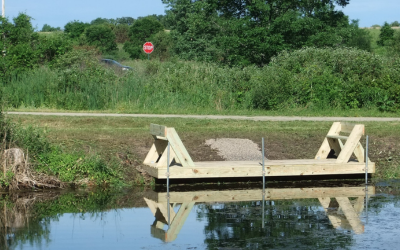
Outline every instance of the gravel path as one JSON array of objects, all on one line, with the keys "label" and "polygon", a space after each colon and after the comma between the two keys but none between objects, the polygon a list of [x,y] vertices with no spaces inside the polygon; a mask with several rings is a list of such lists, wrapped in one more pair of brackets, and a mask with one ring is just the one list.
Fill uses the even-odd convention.
[{"label": "gravel path", "polygon": [[221,138],[217,139],[212,139],[206,140],[205,144],[211,147],[212,149],[217,150],[218,154],[226,160],[229,161],[257,161],[262,159],[262,155],[260,149],[257,144],[252,141],[248,139],[226,138]]},{"label": "gravel path", "polygon": [[204,119],[225,119],[242,120],[265,121],[356,121],[360,122],[369,121],[377,121],[382,122],[399,121],[400,123],[400,118],[394,117],[311,117],[289,116],[242,116],[220,115],[174,115],[152,114],[121,114],[99,113],[71,113],[49,112],[5,112],[6,114],[15,115],[29,115],[52,116],[67,116],[108,117],[134,117],[157,118],[181,118]]}]

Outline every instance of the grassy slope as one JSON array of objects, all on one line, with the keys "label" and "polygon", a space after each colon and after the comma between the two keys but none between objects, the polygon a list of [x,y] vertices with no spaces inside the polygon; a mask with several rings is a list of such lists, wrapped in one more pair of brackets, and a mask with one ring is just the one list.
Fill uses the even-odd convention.
[{"label": "grassy slope", "polygon": [[[98,152],[106,159],[116,155],[120,158],[130,162],[130,166],[139,164],[144,158],[152,143],[152,138],[149,134],[149,123],[155,123],[175,127],[192,157],[196,161],[221,160],[217,154],[208,147],[204,146],[204,140],[212,138],[248,138],[260,144],[262,136],[266,138],[267,157],[271,159],[292,159],[313,158],[319,147],[331,124],[330,122],[307,122],[303,121],[289,122],[265,122],[222,120],[171,119],[153,118],[117,118],[109,117],[105,118],[97,117],[51,117],[29,116],[10,116],[15,120],[19,120],[23,125],[34,124],[45,127],[49,137],[52,142],[63,145],[66,150],[71,150]],[[400,178],[400,122],[366,122],[366,132],[370,137],[370,158],[377,163],[376,179]],[[126,168],[128,177],[130,168]]]}]

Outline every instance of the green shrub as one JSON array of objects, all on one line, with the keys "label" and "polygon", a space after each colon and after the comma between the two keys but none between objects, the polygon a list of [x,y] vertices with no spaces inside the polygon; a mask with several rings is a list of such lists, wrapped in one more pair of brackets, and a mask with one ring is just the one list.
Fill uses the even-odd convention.
[{"label": "green shrub", "polygon": [[72,154],[62,152],[60,149],[54,148],[51,151],[43,153],[39,155],[36,170],[52,175],[57,176],[62,181],[70,183],[75,183],[80,180],[85,179],[89,182],[96,185],[103,185],[108,184],[115,185],[122,184],[121,180],[122,178],[120,172],[117,168],[117,164],[107,163],[98,156],[87,156],[77,153]]},{"label": "green shrub", "polygon": [[394,62],[368,52],[355,49],[341,48],[328,48],[324,49],[312,48],[306,48],[292,52],[284,52],[273,58],[270,65],[264,69],[268,77],[265,83],[257,85],[254,90],[254,104],[255,108],[271,109],[276,108],[276,103],[283,105],[306,106],[316,106],[322,108],[340,108],[344,109],[376,106],[385,111],[397,111],[399,107],[398,88],[400,81],[400,70],[396,67]]}]

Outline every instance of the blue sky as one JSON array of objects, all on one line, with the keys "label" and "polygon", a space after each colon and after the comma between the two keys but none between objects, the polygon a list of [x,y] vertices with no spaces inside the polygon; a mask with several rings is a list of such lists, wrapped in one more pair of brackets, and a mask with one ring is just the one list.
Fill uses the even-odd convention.
[{"label": "blue sky", "polygon": [[[36,28],[40,30],[46,23],[54,27],[63,27],[68,21],[77,20],[88,22],[98,17],[107,18],[114,18],[128,16],[136,18],[139,16],[145,16],[151,14],[164,14],[165,6],[160,0],[114,0],[110,1],[102,0],[29,0],[6,0],[6,16],[11,19],[16,16],[20,12],[24,12],[34,18],[33,23]],[[400,23],[400,0],[350,0],[350,4],[341,10],[352,19],[360,19],[360,27],[368,27],[374,24],[382,24],[386,21],[391,22],[398,20]]]}]

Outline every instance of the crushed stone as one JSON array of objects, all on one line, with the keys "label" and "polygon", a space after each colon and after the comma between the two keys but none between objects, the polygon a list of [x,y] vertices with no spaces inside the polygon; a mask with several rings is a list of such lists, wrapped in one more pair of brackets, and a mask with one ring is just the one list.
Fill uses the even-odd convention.
[{"label": "crushed stone", "polygon": [[260,149],[258,145],[252,141],[248,139],[230,138],[219,138],[217,139],[210,139],[205,141],[205,144],[211,147],[211,149],[216,150],[219,155],[228,161],[257,161],[262,159],[262,154]]}]

